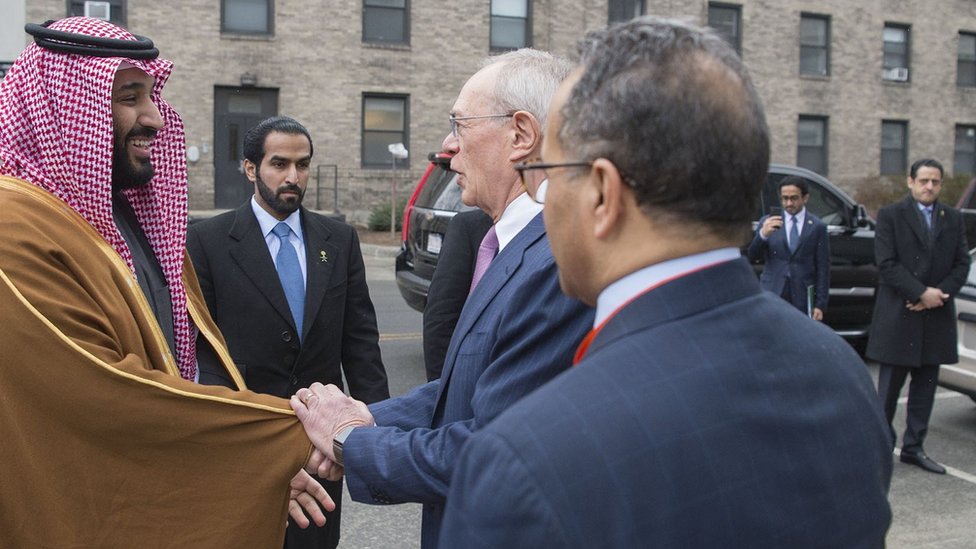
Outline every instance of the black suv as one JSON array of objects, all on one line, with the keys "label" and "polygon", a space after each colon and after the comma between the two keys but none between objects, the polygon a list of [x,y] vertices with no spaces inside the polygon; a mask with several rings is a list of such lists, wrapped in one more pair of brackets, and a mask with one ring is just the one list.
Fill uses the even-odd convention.
[{"label": "black suv", "polygon": [[[867,216],[865,209],[825,178],[803,168],[772,164],[761,196],[760,207],[755,216],[757,220],[773,206],[780,206],[778,184],[785,176],[798,176],[808,180],[810,192],[807,208],[827,224],[831,248],[831,269],[830,298],[824,321],[839,334],[853,342],[864,343],[871,320],[878,273],[874,261],[874,222]],[[460,202],[461,191],[456,182],[456,174],[450,170],[450,154],[430,154],[430,165],[420,181],[404,212],[403,242],[396,260],[396,277],[400,291],[408,305],[419,311],[424,310],[429,285],[448,224],[456,213],[470,208]],[[761,265],[756,265],[757,272],[761,271]]]},{"label": "black suv", "polygon": [[[772,163],[760,199],[760,209],[755,216],[757,220],[772,207],[780,205],[778,183],[787,176],[796,176],[807,180],[810,193],[806,208],[828,225],[831,256],[830,295],[824,321],[841,336],[863,345],[870,326],[878,277],[874,256],[874,221],[869,218],[864,208],[824,177],[803,168]],[[757,273],[763,268],[757,265]]]}]

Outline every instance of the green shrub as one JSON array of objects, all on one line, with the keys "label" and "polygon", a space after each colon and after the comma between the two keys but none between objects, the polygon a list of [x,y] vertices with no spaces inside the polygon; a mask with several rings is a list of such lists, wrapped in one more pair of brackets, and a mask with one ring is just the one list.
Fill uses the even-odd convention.
[{"label": "green shrub", "polygon": [[[389,201],[386,201],[373,207],[370,213],[367,225],[368,229],[372,231],[390,231],[390,205]],[[402,230],[403,213],[407,200],[402,199],[398,201],[396,209],[396,231]]]}]

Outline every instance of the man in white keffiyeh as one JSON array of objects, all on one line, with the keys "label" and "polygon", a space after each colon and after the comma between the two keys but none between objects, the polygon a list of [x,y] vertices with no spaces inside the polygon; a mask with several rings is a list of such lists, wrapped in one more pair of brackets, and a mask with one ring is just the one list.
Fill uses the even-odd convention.
[{"label": "man in white keffiyeh", "polygon": [[[0,83],[0,318],[0,383],[4,412],[0,417],[0,462],[5,472],[0,480],[0,547],[225,547],[282,545],[286,513],[306,525],[303,507],[317,523],[325,520],[314,500],[333,506],[324,490],[300,469],[310,458],[310,444],[286,401],[244,390],[244,385],[206,308],[185,250],[187,186],[183,127],[179,115],[160,96],[173,64],[160,58],[152,42],[101,20],[77,17],[27,27],[35,38]],[[197,331],[237,386],[237,390],[198,385],[194,344]],[[58,474],[68,473],[72,487],[62,487]]]}]

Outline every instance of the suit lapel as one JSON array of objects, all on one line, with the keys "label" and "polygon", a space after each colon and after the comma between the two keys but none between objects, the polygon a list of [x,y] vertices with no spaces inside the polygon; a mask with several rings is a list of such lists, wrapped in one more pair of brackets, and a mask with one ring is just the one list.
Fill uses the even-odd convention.
[{"label": "suit lapel", "polygon": [[302,215],[306,254],[306,287],[304,317],[303,325],[306,332],[310,328],[320,309],[340,251],[336,245],[329,241],[332,235],[321,219],[311,215],[303,208]]},{"label": "suit lapel", "polygon": [[798,251],[812,238],[813,230],[815,223],[813,215],[808,211],[807,211],[803,225],[803,229],[800,234],[800,242],[796,249]]},{"label": "suit lapel", "polygon": [[785,254],[785,257],[789,257],[790,253],[786,231],[787,231],[786,222],[784,222],[783,227],[779,230],[775,231],[769,236],[768,243],[769,246],[779,249],[780,253]]},{"label": "suit lapel", "polygon": [[439,401],[444,392],[451,375],[460,344],[485,312],[500,291],[509,281],[522,263],[525,251],[533,244],[545,235],[542,213],[539,213],[494,259],[474,292],[470,295],[465,303],[448,347],[444,368],[442,372],[438,400]]},{"label": "suit lapel", "polygon": [[248,278],[279,314],[294,328],[294,322],[276,270],[265,240],[251,206],[251,201],[247,202],[237,210],[234,222],[230,228],[229,235],[232,241],[229,248],[229,254],[237,263]]},{"label": "suit lapel", "polygon": [[933,225],[932,229],[933,235],[933,241],[937,240],[944,226],[945,220],[945,210],[938,201],[933,206],[932,221]]},{"label": "suit lapel", "polygon": [[926,249],[930,247],[929,238],[929,231],[924,222],[913,198],[909,196],[900,204],[901,215],[904,221],[909,225],[916,236],[921,246]]}]

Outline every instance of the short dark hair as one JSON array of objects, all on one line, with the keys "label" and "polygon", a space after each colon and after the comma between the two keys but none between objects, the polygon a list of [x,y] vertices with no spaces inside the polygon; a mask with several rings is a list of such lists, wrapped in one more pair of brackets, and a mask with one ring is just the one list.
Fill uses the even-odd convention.
[{"label": "short dark hair", "polygon": [[314,153],[312,140],[308,131],[303,125],[290,117],[282,116],[276,116],[265,119],[249,130],[244,137],[243,150],[244,157],[256,166],[260,166],[265,154],[265,142],[268,135],[272,132],[277,132],[296,135],[303,135],[309,140],[310,156]]},{"label": "short dark hair", "polygon": [[787,176],[781,180],[778,187],[781,191],[784,186],[796,186],[800,191],[802,196],[806,196],[809,195],[809,186],[807,180],[798,176]]},{"label": "short dark hair", "polygon": [[916,161],[911,165],[910,172],[910,176],[912,179],[916,178],[918,170],[923,167],[929,167],[938,169],[940,173],[940,178],[944,176],[944,169],[942,164],[937,160],[929,158],[924,158]]},{"label": "short dark hair", "polygon": [[561,111],[564,121],[558,135],[559,143],[585,161],[602,157],[611,160],[632,187],[643,210],[701,226],[720,236],[737,236],[750,225],[767,174],[769,158],[769,135],[762,104],[751,80],[735,51],[714,32],[684,22],[645,16],[588,33],[578,46],[583,71]]}]

